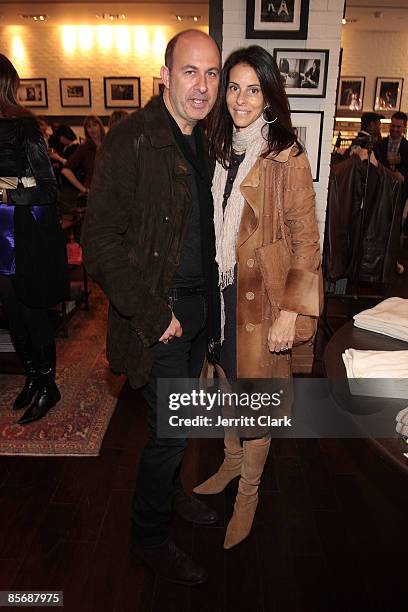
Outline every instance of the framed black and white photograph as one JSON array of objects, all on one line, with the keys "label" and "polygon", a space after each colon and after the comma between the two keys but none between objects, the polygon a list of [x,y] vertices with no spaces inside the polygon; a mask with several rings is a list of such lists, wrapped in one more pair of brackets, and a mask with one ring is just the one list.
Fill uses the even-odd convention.
[{"label": "framed black and white photograph", "polygon": [[153,77],[153,96],[156,96],[161,94],[164,87],[164,84],[161,78],[159,77]]},{"label": "framed black and white photograph", "polygon": [[293,49],[275,49],[274,54],[285,88],[286,92],[289,97],[307,97],[324,98],[326,94],[328,65],[329,61],[329,50],[298,50]]},{"label": "framed black and white photograph", "polygon": [[17,94],[18,102],[27,107],[44,108],[48,108],[47,83],[46,78],[36,78],[32,79],[20,79],[20,83]]},{"label": "framed black and white photograph", "polygon": [[382,77],[377,77],[374,104],[374,111],[399,111],[401,106],[401,101],[404,78]]},{"label": "framed black and white photograph", "polygon": [[91,107],[91,87],[89,78],[60,78],[60,91],[61,107]]},{"label": "framed black and white photograph", "polygon": [[309,0],[247,0],[246,21],[246,38],[267,38],[290,39],[307,39],[309,10]]},{"label": "framed black and white photograph", "polygon": [[292,124],[295,129],[298,139],[303,146],[310,163],[314,183],[319,181],[321,149],[323,124],[324,115],[323,111],[291,111],[291,116]]},{"label": "framed black and white photograph", "polygon": [[363,108],[365,77],[359,76],[354,77],[342,76],[339,81],[337,105],[338,110],[361,112]]},{"label": "framed black and white photograph", "polygon": [[141,93],[140,92],[140,77],[104,77],[104,88],[105,108],[140,108]]}]

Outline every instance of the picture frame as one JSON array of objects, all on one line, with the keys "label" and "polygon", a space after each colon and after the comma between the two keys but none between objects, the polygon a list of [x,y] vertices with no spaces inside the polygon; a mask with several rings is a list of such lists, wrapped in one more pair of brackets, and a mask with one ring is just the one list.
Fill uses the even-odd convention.
[{"label": "picture frame", "polygon": [[133,109],[140,108],[141,102],[141,98],[140,77],[136,76],[125,76],[123,77],[104,77],[104,96],[105,108],[116,108]]},{"label": "picture frame", "polygon": [[395,112],[400,110],[401,104],[403,85],[404,79],[401,77],[376,77],[376,85],[373,109],[374,111],[391,112]]},{"label": "picture frame", "polygon": [[162,79],[159,77],[153,77],[153,96],[157,96],[160,95],[161,91],[164,86]]},{"label": "picture frame", "polygon": [[60,86],[60,97],[61,107],[91,107],[91,87],[89,78],[59,78]]},{"label": "picture frame", "polygon": [[252,39],[257,38],[297,39],[306,40],[308,31],[309,5],[309,0],[247,0],[246,13],[246,38]]},{"label": "picture frame", "polygon": [[25,78],[20,80],[20,82],[17,94],[17,98],[18,102],[27,107],[40,108],[48,108],[47,78],[35,78],[27,79]]},{"label": "picture frame", "polygon": [[298,139],[304,147],[310,163],[312,173],[313,181],[318,183],[320,172],[320,165],[322,138],[324,115],[324,111],[299,111],[291,110],[291,116],[292,124],[296,131]]},{"label": "picture frame", "polygon": [[337,100],[337,110],[341,110],[354,113],[361,113],[363,109],[365,82],[365,76],[341,76],[339,82]]},{"label": "picture frame", "polygon": [[274,49],[274,58],[278,66],[285,88],[286,93],[288,97],[299,97],[322,98],[326,97],[327,80],[329,57],[329,50],[316,49],[312,50],[292,49]]}]

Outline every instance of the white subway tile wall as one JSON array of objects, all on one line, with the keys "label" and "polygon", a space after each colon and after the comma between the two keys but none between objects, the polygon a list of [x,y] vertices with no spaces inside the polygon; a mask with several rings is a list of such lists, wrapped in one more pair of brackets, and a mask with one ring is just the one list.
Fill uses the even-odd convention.
[{"label": "white subway tile wall", "polygon": [[[141,80],[141,97],[142,107],[151,98],[153,89],[153,77],[159,76],[164,60],[164,53],[167,42],[181,28],[164,26],[53,26],[38,24],[23,26],[0,26],[0,52],[8,56],[16,67],[21,78],[45,77],[47,81],[48,95],[48,109],[39,109],[40,114],[59,115],[86,115],[90,113],[106,115],[111,113],[113,109],[105,109],[103,76],[139,76]],[[91,78],[92,108],[61,108],[60,101],[59,78]],[[198,29],[207,30],[206,26]]]},{"label": "white subway tile wall", "polygon": [[309,110],[324,111],[324,119],[321,154],[319,182],[314,183],[316,194],[316,211],[321,240],[323,240],[329,171],[330,156],[332,145],[332,135],[335,110],[335,102],[338,71],[338,63],[344,0],[310,0],[308,40],[245,39],[246,0],[224,0],[223,49],[223,59],[236,48],[253,44],[259,44],[273,53],[274,48],[323,49],[329,49],[330,53],[327,88],[326,99],[291,99],[290,103],[293,110]]}]

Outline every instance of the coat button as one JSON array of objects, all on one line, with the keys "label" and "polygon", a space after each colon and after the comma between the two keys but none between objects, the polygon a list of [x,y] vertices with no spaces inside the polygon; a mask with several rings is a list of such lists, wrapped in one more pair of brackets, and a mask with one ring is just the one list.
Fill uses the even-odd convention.
[{"label": "coat button", "polygon": [[165,223],[169,223],[169,218],[168,216],[164,216],[163,218],[163,222]]},{"label": "coat button", "polygon": [[252,258],[251,258],[247,260],[247,263],[246,261],[248,267],[252,268],[254,266],[255,262],[256,261]]},{"label": "coat button", "polygon": [[158,251],[154,251],[153,254],[153,255],[156,259],[159,255],[159,252]]},{"label": "coat button", "polygon": [[253,292],[247,292],[246,294],[246,298],[249,302],[250,301],[254,300],[255,296]]},{"label": "coat button", "polygon": [[253,332],[255,328],[255,325],[251,323],[247,323],[245,327],[246,331],[249,332]]}]

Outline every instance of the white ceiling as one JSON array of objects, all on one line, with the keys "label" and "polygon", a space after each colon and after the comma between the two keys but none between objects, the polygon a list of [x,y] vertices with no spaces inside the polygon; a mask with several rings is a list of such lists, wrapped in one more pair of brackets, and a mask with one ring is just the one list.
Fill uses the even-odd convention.
[{"label": "white ceiling", "polygon": [[[69,25],[73,24],[94,25],[115,24],[126,25],[180,25],[183,29],[197,25],[208,26],[208,2],[201,0],[190,0],[186,2],[174,2],[170,0],[162,0],[158,3],[154,0],[143,0],[143,2],[122,2],[115,0],[105,3],[97,1],[84,3],[75,1],[69,2],[58,0],[51,2],[44,2],[40,0],[33,0],[23,3],[16,0],[10,0],[4,3],[0,0],[0,25],[20,25],[29,23],[34,27],[44,27],[54,25]],[[127,19],[113,22],[97,19],[96,15],[101,13],[116,14],[125,14]],[[27,22],[20,17],[21,14],[46,14],[49,18],[44,22]],[[188,18],[179,23],[174,15],[179,15],[191,17],[195,15],[202,16],[197,23]]]},{"label": "white ceiling", "polygon": [[402,32],[408,31],[408,0],[346,0],[346,18],[356,20],[355,23],[349,23],[344,27],[356,30],[383,31]]},{"label": "white ceiling", "polygon": [[[40,0],[33,0],[23,3],[18,0],[10,0],[6,2],[0,1],[0,25],[13,25],[26,23],[20,18],[20,14],[46,13],[50,18],[44,23],[32,23],[33,27],[43,27],[47,25],[78,24],[98,25],[105,22],[96,19],[96,13],[122,13],[126,15],[126,20],[118,23],[132,25],[174,25],[176,21],[175,15],[179,14],[188,16],[201,15],[199,25],[208,26],[208,1],[198,0],[193,0],[173,2],[173,0],[149,0],[124,2],[120,0],[112,0],[102,3],[97,0],[91,0],[85,3],[79,0],[73,0],[69,2],[62,0],[54,0],[50,2],[44,2]],[[408,0],[347,0],[346,17],[356,21],[343,27],[355,30],[389,31],[402,32],[408,31]],[[194,22],[189,20],[179,23],[181,28],[194,26]],[[310,0],[312,7],[314,0]]]}]

